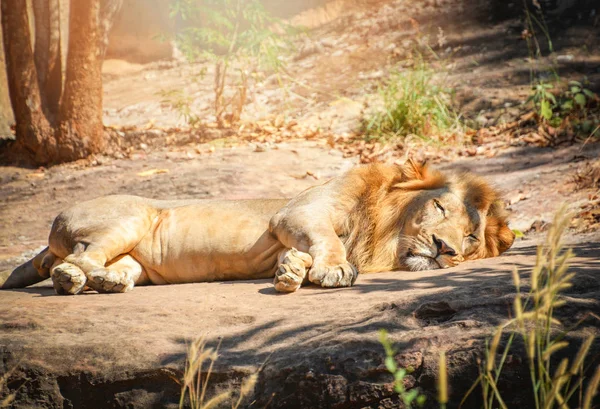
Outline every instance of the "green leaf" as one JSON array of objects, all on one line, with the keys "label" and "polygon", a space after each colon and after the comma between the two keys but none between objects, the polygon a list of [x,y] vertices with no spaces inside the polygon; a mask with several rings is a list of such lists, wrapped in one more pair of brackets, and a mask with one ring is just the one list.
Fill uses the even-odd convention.
[{"label": "green leaf", "polygon": [[525,236],[523,232],[517,229],[512,229],[512,232],[515,234],[515,238],[521,238]]},{"label": "green leaf", "polygon": [[557,128],[562,124],[563,120],[560,116],[554,116],[549,122],[549,123],[552,127]]},{"label": "green leaf", "polygon": [[593,92],[588,89],[583,89],[583,93],[588,97],[591,99],[595,99],[597,95]]},{"label": "green leaf", "polygon": [[565,101],[561,106],[561,109],[564,111],[571,111],[573,108],[573,101],[571,100],[567,100],[569,101]]},{"label": "green leaf", "polygon": [[385,365],[389,372],[396,374],[397,366],[395,361],[393,357],[389,356],[385,358]]},{"label": "green leaf", "polygon": [[587,133],[592,131],[593,125],[593,121],[589,120],[585,120],[581,122],[582,131],[586,133]]},{"label": "green leaf", "polygon": [[577,86],[581,87],[582,86],[581,82],[576,81],[572,80],[571,82],[570,80],[568,84],[572,86]]},{"label": "green leaf", "polygon": [[578,94],[577,93],[581,92],[581,88],[577,86],[573,86],[570,88],[570,92],[574,94]]},{"label": "green leaf", "polygon": [[579,93],[575,95],[574,98],[575,103],[582,107],[586,106],[587,100],[584,94],[580,93]]},{"label": "green leaf", "polygon": [[541,105],[540,114],[544,119],[549,120],[552,118],[552,114],[553,114],[551,106],[549,101],[545,99],[541,101]]},{"label": "green leaf", "polygon": [[402,381],[406,375],[406,370],[403,368],[398,368],[394,375],[395,380],[400,381]]},{"label": "green leaf", "polygon": [[418,390],[416,389],[411,389],[411,390],[405,393],[403,397],[403,399],[404,403],[408,406],[410,406],[417,396],[418,394]]},{"label": "green leaf", "polygon": [[422,407],[425,403],[426,399],[426,396],[424,395],[419,395],[416,400],[417,404]]}]

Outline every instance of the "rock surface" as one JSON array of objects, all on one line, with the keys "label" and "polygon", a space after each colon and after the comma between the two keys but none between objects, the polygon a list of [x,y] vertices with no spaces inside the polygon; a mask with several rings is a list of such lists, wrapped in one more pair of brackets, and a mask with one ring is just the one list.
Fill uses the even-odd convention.
[{"label": "rock surface", "polygon": [[[259,370],[259,378],[247,408],[385,408],[399,405],[383,362],[384,352],[378,341],[378,329],[387,329],[397,348],[398,365],[415,368],[407,378],[407,387],[419,386],[428,396],[429,407],[434,408],[439,350],[447,350],[451,385],[451,407],[455,407],[478,376],[477,359],[494,327],[510,315],[514,292],[510,272],[517,265],[525,282],[535,260],[535,245],[543,237],[538,233],[528,233],[503,257],[466,263],[452,269],[417,273],[394,272],[360,276],[354,288],[326,290],[310,286],[290,295],[276,295],[270,280],[207,283],[139,288],[128,294],[88,294],[72,297],[55,296],[49,285],[14,291],[0,291],[0,374],[14,368],[7,389],[17,392],[14,408],[125,408],[177,407],[187,344],[204,334],[212,347],[221,342],[220,356],[212,378],[213,391],[239,384],[244,377]],[[340,173],[352,165],[351,161],[309,142],[294,142],[258,153],[251,147],[225,148],[193,158],[165,157],[165,152],[154,152],[140,159],[116,160],[93,167],[57,166],[45,172],[4,167],[0,195],[5,198],[0,211],[0,268],[12,268],[23,261],[19,254],[44,244],[52,218],[66,205],[103,194],[126,192],[155,197],[225,197],[230,199],[256,197],[287,197]],[[565,149],[514,149],[492,158],[469,158],[455,163],[438,164],[439,169],[467,167],[485,176],[504,191],[512,209],[511,221],[548,220],[565,199],[576,209],[588,193],[569,186],[578,159],[594,160],[600,148],[594,143],[583,151],[577,146]],[[576,285],[567,292],[569,304],[557,313],[566,325],[583,320],[576,337],[587,331],[598,331],[599,320],[585,314],[591,312],[600,317],[600,232],[569,236],[577,256],[573,263]],[[500,388],[509,392],[511,407],[524,407],[530,382],[519,350],[508,358]],[[166,168],[170,172],[148,177],[137,176],[142,171]],[[480,408],[477,392],[465,407]],[[598,346],[594,346],[590,365],[598,365]],[[573,342],[568,354],[576,351],[578,342]],[[318,181],[307,173],[321,175]]]},{"label": "rock surface", "polygon": [[[87,294],[71,297],[55,296],[52,289],[44,285],[23,290],[3,291],[0,295],[0,371],[18,365],[9,382],[9,389],[17,391],[16,408],[37,407],[47,408],[176,407],[186,348],[197,336],[206,335],[213,346],[220,342],[220,355],[212,380],[214,389],[237,385],[245,375],[259,371],[259,379],[248,407],[290,408],[387,408],[398,404],[390,383],[392,379],[383,365],[384,351],[378,341],[378,329],[387,329],[398,350],[396,359],[400,366],[415,368],[407,380],[407,386],[418,386],[428,394],[429,407],[434,407],[439,350],[447,350],[453,407],[457,404],[477,377],[476,359],[492,329],[510,314],[514,292],[509,273],[515,265],[526,278],[536,257],[534,242],[524,240],[502,257],[466,263],[453,269],[423,272],[393,272],[360,276],[353,288],[324,290],[310,285],[291,295],[277,295],[269,280],[207,283],[137,288],[126,294]],[[600,316],[600,249],[598,233],[572,243],[577,255],[572,270],[578,272],[574,287],[567,292],[570,303],[557,314],[568,324],[583,318],[582,331],[597,331],[599,321],[583,317],[588,311]],[[515,405],[527,399],[528,381],[523,360],[518,354],[510,354],[501,388],[510,391],[509,402]],[[479,407],[477,394],[466,407]]]}]

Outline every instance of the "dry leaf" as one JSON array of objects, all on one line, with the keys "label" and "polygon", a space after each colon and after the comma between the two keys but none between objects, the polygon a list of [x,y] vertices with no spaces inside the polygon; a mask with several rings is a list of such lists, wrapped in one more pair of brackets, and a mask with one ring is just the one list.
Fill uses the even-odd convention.
[{"label": "dry leaf", "polygon": [[153,118],[148,121],[148,122],[143,128],[144,130],[148,130],[154,128],[154,125],[155,119]]},{"label": "dry leaf", "polygon": [[151,176],[157,174],[167,173],[170,171],[167,169],[151,169],[137,173],[137,175],[142,177]]},{"label": "dry leaf", "polygon": [[512,197],[508,200],[510,206],[524,200],[526,200],[528,197],[529,196],[522,193],[520,193]]},{"label": "dry leaf", "polygon": [[318,180],[320,177],[318,173],[315,173],[311,171],[307,171],[306,174],[307,176],[311,176],[312,177],[316,180]]},{"label": "dry leaf", "polygon": [[45,173],[43,172],[36,172],[34,173],[30,173],[26,175],[26,178],[29,179],[42,179],[45,177]]}]

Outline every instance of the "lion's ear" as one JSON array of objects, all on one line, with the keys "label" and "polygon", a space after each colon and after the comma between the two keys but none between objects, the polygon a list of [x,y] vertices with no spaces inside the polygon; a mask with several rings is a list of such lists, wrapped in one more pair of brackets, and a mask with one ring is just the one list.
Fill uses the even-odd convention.
[{"label": "lion's ear", "polygon": [[415,162],[411,157],[402,165],[402,172],[405,180],[424,180],[427,173],[427,167],[426,162],[419,163]]},{"label": "lion's ear", "polygon": [[398,177],[396,177],[391,185],[393,189],[414,190],[434,189],[439,188],[445,185],[446,179],[442,174],[437,171],[430,169],[425,162],[421,163],[417,163],[412,159],[408,159],[404,164],[399,167]]},{"label": "lion's ear", "polygon": [[486,257],[494,257],[500,255],[511,247],[516,236],[508,226],[506,219],[506,213],[501,202],[497,201],[491,205],[486,218],[485,238],[486,252]]}]

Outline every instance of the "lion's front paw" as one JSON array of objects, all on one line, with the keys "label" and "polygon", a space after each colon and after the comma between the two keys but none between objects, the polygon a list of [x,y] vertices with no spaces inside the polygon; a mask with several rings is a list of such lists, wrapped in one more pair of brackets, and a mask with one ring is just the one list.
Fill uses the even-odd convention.
[{"label": "lion's front paw", "polygon": [[104,268],[99,268],[92,271],[89,276],[88,286],[99,292],[122,293],[132,290],[134,286],[134,281],[127,272],[115,271]]},{"label": "lion's front paw", "polygon": [[323,287],[348,287],[353,285],[358,275],[358,272],[352,264],[346,262],[335,265],[332,266],[320,264],[315,264],[309,272],[309,279],[312,283],[320,285]]},{"label": "lion's front paw", "polygon": [[279,265],[275,276],[274,283],[276,290],[280,292],[294,292],[301,286],[306,276],[306,270],[312,263],[312,259],[309,254],[301,252],[293,248],[291,248],[282,253],[279,258]]},{"label": "lion's front paw", "polygon": [[65,262],[58,265],[52,269],[52,275],[53,286],[57,294],[62,295],[74,295],[82,292],[87,282],[86,276],[80,268],[70,263]]}]

